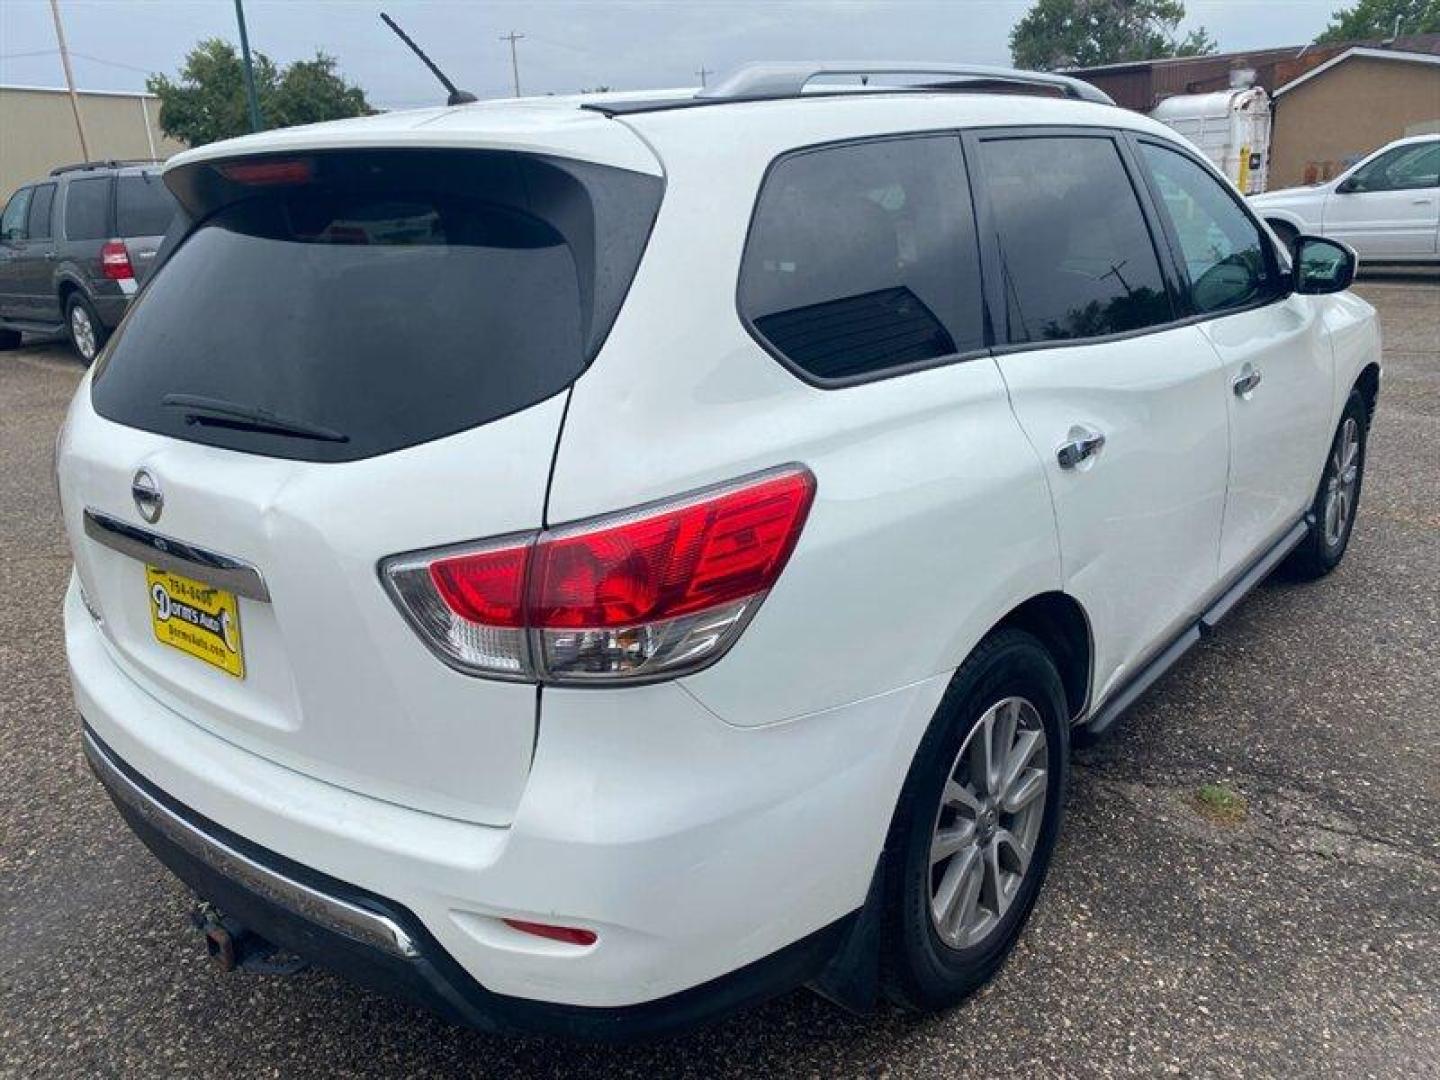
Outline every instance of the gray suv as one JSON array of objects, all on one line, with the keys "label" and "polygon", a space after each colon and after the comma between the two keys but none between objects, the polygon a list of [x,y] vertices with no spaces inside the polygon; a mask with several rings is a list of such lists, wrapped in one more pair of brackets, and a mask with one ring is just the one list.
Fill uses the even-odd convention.
[{"label": "gray suv", "polygon": [[9,199],[0,222],[0,349],[19,345],[22,331],[45,333],[67,332],[75,351],[86,364],[92,362],[111,331],[117,325],[151,265],[176,206],[161,178],[158,163],[105,161],[56,168],[45,180],[20,187]]}]

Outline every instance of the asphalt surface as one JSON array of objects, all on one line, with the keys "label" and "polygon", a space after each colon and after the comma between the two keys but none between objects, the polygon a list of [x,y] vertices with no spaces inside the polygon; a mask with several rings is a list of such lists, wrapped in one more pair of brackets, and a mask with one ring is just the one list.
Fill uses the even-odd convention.
[{"label": "asphalt surface", "polygon": [[[79,759],[58,615],[70,561],[56,521],[51,474],[52,438],[81,370],[57,344],[0,354],[0,1073],[18,1076],[303,1075],[663,1076],[772,1075],[1098,1076],[1119,1074],[1440,1076],[1440,276],[1419,274],[1365,282],[1358,290],[1382,310],[1386,371],[1357,528],[1343,567],[1320,584],[1267,583],[1093,748],[1077,752],[1067,823],[1047,887],[1017,950],[994,984],[948,1015],[916,1019],[889,1012],[862,1021],[802,991],[675,1041],[621,1049],[480,1036],[312,970],[288,979],[222,974],[207,961],[185,918],[193,899],[129,834]],[[1245,804],[1208,812],[1196,795],[1204,784],[1222,784]]]}]

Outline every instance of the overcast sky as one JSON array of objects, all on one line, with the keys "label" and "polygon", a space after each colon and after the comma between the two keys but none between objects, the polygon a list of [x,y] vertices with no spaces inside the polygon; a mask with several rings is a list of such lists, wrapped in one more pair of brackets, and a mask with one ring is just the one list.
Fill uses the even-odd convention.
[{"label": "overcast sky", "polygon": [[[381,9],[394,16],[458,84],[486,98],[510,93],[509,46],[497,38],[511,30],[526,35],[518,44],[522,90],[528,93],[561,92],[606,85],[619,90],[696,85],[700,66],[718,70],[753,59],[870,58],[1008,63],[1007,33],[1028,7],[1029,0],[536,0],[524,3],[496,0],[245,0],[251,46],[280,62],[310,57],[318,48],[336,57],[346,78],[362,86],[373,106],[395,108],[438,103],[443,95],[430,76],[377,19]],[[238,42],[232,0],[59,0],[78,86],[83,89],[139,90],[148,71],[175,73],[194,41],[212,35]],[[1332,10],[1350,0],[1189,0],[1185,29],[1204,25],[1225,51],[1305,43],[1323,29]],[[0,83],[64,86],[48,0],[0,0]]]}]

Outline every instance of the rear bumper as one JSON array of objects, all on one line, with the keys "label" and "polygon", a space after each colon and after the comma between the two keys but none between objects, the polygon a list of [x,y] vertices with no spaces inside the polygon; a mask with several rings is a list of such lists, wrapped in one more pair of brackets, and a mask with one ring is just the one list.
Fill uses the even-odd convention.
[{"label": "rear bumper", "polygon": [[412,913],[395,903],[302,866],[249,842],[169,798],[122,762],[86,724],[81,735],[85,757],[128,825],[162,863],[197,893],[264,938],[366,987],[422,1005],[450,1020],[490,1031],[557,1034],[579,1038],[620,1039],[664,1035],[800,985],[817,973],[832,954],[850,919],[843,919],[763,959],[702,986],[651,1002],[612,1009],[574,1006],[508,997],[488,991],[455,962]]},{"label": "rear bumper", "polygon": [[122,293],[116,295],[96,295],[92,297],[96,313],[106,328],[113,330],[119,323],[126,313],[131,299],[129,295]]},{"label": "rear bumper", "polygon": [[[305,886],[393,922],[417,947],[413,957],[364,941],[333,916],[308,916],[202,839],[187,846],[132,807],[121,811],[157,854],[200,893],[256,932],[325,965],[423,1001],[446,1015],[479,1026],[625,1033],[665,1030],[790,986],[811,974],[846,919],[864,903],[905,772],[947,680],[943,675],[836,709],[757,729],[737,729],[718,720],[675,683],[618,692],[545,691],[539,740],[521,803],[509,828],[480,825],[398,806],[299,773],[236,746],[165,706],[131,676],[72,585],[66,600],[67,650],[76,705],[96,746],[149,797],[220,845]],[[511,930],[505,917],[583,927],[599,934],[591,947],[550,941]]]}]

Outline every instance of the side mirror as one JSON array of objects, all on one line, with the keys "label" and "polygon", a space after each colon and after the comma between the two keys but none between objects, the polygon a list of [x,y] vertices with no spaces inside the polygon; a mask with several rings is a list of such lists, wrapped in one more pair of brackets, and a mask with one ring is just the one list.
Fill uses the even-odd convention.
[{"label": "side mirror", "polygon": [[1294,291],[1303,294],[1326,294],[1344,291],[1353,281],[1358,265],[1358,259],[1354,251],[1342,243],[1321,237],[1300,235],[1294,243],[1293,275]]},{"label": "side mirror", "polygon": [[1352,193],[1359,189],[1354,177],[1350,177],[1345,180],[1336,187],[1335,191],[1339,194],[1347,194]]}]

